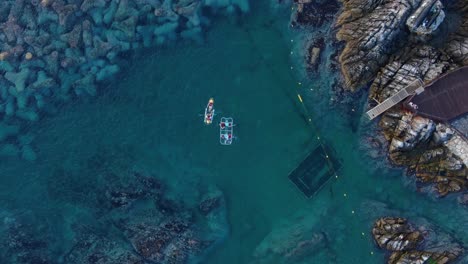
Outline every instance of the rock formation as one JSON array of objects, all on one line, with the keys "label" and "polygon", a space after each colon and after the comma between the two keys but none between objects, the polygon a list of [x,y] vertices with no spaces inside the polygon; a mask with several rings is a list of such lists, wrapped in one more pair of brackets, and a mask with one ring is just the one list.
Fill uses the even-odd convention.
[{"label": "rock formation", "polygon": [[317,257],[321,254],[329,254],[329,248],[327,234],[321,231],[321,227],[317,223],[314,214],[310,214],[310,211],[300,211],[298,214],[288,218],[273,227],[272,229],[258,245],[255,250],[253,263],[295,263],[314,262],[311,258],[313,256]]},{"label": "rock formation", "polygon": [[430,237],[435,231],[423,226],[418,229],[413,226],[405,219],[397,217],[385,217],[377,220],[374,225],[372,232],[374,239],[379,247],[392,252],[387,262],[391,264],[418,263],[438,263],[440,264],[451,263],[459,257],[463,252],[463,248],[458,244],[451,241],[451,238],[437,238],[441,241],[437,243],[432,242]]},{"label": "rock formation", "polygon": [[327,32],[326,28],[330,26],[339,8],[339,2],[336,0],[293,0],[296,4],[291,23],[291,28],[321,29],[319,30],[314,30],[313,34],[310,34],[310,39],[307,44],[308,55],[306,60],[307,70],[312,73],[317,72],[322,59],[322,54],[326,47],[326,42],[332,42],[325,38],[330,38],[323,32]]},{"label": "rock formation", "polygon": [[[408,85],[418,79],[428,83],[445,73],[468,64],[468,2],[459,0],[448,3],[444,6],[442,2],[434,0],[371,1],[357,0],[343,0],[344,9],[337,21],[338,31],[337,38],[345,42],[345,47],[339,59],[347,88],[354,91],[370,83],[369,106],[374,106],[388,98]],[[408,172],[416,175],[419,183],[431,183],[442,197],[451,192],[458,192],[468,189],[468,156],[468,144],[465,138],[448,124],[443,125],[429,119],[418,116],[402,109],[398,105],[383,115],[379,123],[389,143],[390,159],[397,164],[409,166]],[[446,22],[458,16],[462,19],[458,22]]]}]

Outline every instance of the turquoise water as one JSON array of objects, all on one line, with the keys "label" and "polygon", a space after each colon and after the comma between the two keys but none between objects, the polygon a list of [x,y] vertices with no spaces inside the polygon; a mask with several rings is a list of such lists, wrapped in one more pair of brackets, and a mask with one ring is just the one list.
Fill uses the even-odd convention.
[{"label": "turquoise water", "polygon": [[[302,73],[299,51],[301,40],[300,32],[290,32],[287,26],[289,17],[287,9],[273,11],[257,2],[249,15],[235,19],[218,18],[207,33],[205,44],[177,43],[159,51],[147,50],[129,57],[129,68],[97,98],[87,102],[75,103],[62,107],[56,116],[48,118],[29,128],[34,133],[38,159],[34,164],[12,159],[0,162],[0,193],[4,211],[30,215],[31,222],[46,222],[55,227],[47,233],[59,245],[54,250],[59,256],[73,244],[69,224],[74,221],[99,229],[107,229],[96,221],[93,209],[87,205],[86,190],[94,184],[91,171],[83,172],[83,164],[92,161],[110,160],[111,166],[117,170],[130,165],[148,168],[169,181],[190,199],[190,183],[197,184],[195,178],[218,186],[226,194],[230,232],[226,240],[207,256],[206,263],[382,263],[385,255],[376,248],[370,236],[370,229],[375,218],[394,212],[402,216],[427,218],[464,243],[468,243],[468,211],[457,206],[453,198],[437,200],[427,195],[416,193],[413,186],[400,169],[389,169],[385,161],[371,160],[361,148],[361,133],[372,127],[362,123],[359,130],[353,132],[349,123],[359,123],[359,114],[350,114],[345,105],[339,108],[329,103],[329,90],[335,73],[323,67],[321,73],[307,81]],[[320,140],[332,144],[343,164],[343,170],[317,196],[307,200],[287,178],[288,174],[319,141],[315,132],[304,119],[294,91],[300,89],[312,114],[312,121],[320,132]],[[285,259],[281,256],[269,253],[261,258],[256,250],[273,229],[285,225],[299,232],[325,233],[325,240],[298,259]],[[233,146],[220,146],[217,125],[205,126],[200,115],[209,97],[214,97],[218,115],[215,122],[222,116],[232,116],[237,124],[235,131],[237,138]],[[291,238],[280,236],[263,245],[272,246],[275,241],[282,247]],[[81,185],[81,193],[61,193],[68,185]],[[64,176],[57,172],[62,169],[72,172]]]}]

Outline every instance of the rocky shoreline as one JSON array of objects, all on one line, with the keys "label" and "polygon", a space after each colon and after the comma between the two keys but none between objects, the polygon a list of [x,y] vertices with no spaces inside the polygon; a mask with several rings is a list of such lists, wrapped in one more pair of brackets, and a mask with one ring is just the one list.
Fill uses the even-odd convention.
[{"label": "rocky shoreline", "polygon": [[[316,21],[333,21],[337,30],[337,40],[328,40],[344,44],[341,54],[337,54],[337,71],[340,67],[345,80],[336,82],[335,93],[343,95],[345,90],[353,92],[370,85],[367,109],[386,99],[419,78],[427,83],[448,72],[468,64],[468,4],[464,1],[444,2],[424,0],[390,1],[360,1],[343,0],[340,15],[337,8],[329,8],[332,2],[305,0],[296,0],[297,9],[292,21],[293,27],[302,22],[302,26],[319,28],[321,24]],[[397,105],[382,115],[379,124],[388,144],[378,143],[380,147],[388,146],[389,159],[396,165],[408,167],[407,174],[415,176],[418,190],[429,191],[433,190],[438,196],[443,197],[450,193],[466,193],[468,189],[468,141],[466,137],[468,129],[464,123],[465,116],[451,123],[442,123],[419,116],[403,109],[400,105]],[[308,69],[317,69],[319,63],[322,35],[309,45]],[[423,7],[434,3],[435,11],[431,14],[434,24],[427,28],[415,28],[415,17],[425,17]],[[316,12],[312,15],[302,14],[308,10],[315,10],[325,8],[320,12]],[[337,17],[333,20],[329,14],[334,12]]]},{"label": "rocky shoreline", "polygon": [[36,122],[44,115],[58,111],[58,106],[76,98],[94,96],[98,93],[99,87],[113,79],[125,64],[125,60],[122,56],[133,50],[167,44],[176,39],[202,40],[203,29],[210,25],[206,13],[225,12],[246,12],[250,9],[248,0],[221,1],[217,0],[115,0],[111,1],[101,0],[8,0],[0,2],[0,156],[18,156],[31,161],[37,159],[33,146],[33,135],[24,132],[26,126],[30,123]]},{"label": "rocky shoreline", "polygon": [[[334,46],[344,45],[336,58],[330,58],[332,62],[336,59],[336,72],[340,68],[344,78],[333,88],[338,96],[350,97],[346,91],[355,92],[366,87],[370,89],[367,105],[367,110],[383,101],[417,79],[429,83],[444,74],[464,66],[468,65],[468,2],[460,0],[456,1],[418,0],[387,1],[369,0],[341,0],[342,6],[340,11],[335,11],[335,21],[326,15],[329,10],[325,9],[310,16],[327,16],[329,22],[334,21],[336,28],[336,39],[326,39],[335,42]],[[456,200],[466,207],[468,190],[468,148],[466,116],[449,123],[442,123],[419,116],[397,105],[382,115],[379,122],[380,131],[364,131],[363,143],[367,152],[378,161],[383,155],[387,155],[395,165],[407,167],[407,175],[415,177],[417,190],[424,192],[435,192],[440,198],[452,193],[459,194]],[[371,232],[378,247],[389,251],[388,263],[450,263],[458,261],[465,252],[462,244],[456,242],[448,235],[439,235],[436,227],[424,221],[416,225],[403,218],[395,217],[386,217],[377,219]],[[323,1],[303,0],[296,0],[297,7],[292,22],[294,26],[301,20],[304,27],[313,27],[320,30],[316,21],[301,13],[322,7]],[[320,48],[316,41],[309,44],[308,69],[313,72],[320,62],[315,59]],[[417,19],[425,19],[431,22],[430,26],[418,26]],[[431,11],[426,7],[434,5]],[[381,137],[374,134],[383,132]]]},{"label": "rocky shoreline", "polygon": [[[336,23],[339,28],[337,39],[347,43],[339,58],[347,89],[354,91],[370,84],[369,108],[381,102],[418,78],[428,83],[445,73],[468,64],[468,4],[464,1],[457,1],[450,3],[435,2],[443,9],[432,14],[437,23],[431,30],[422,31],[412,27],[414,17],[422,16],[421,8],[436,1],[417,0],[411,1],[343,1],[343,10]],[[468,188],[468,175],[467,164],[468,142],[464,136],[449,124],[440,123],[411,113],[397,105],[383,115],[379,123],[389,144],[389,157],[396,165],[407,166],[409,174],[416,176],[419,190],[431,185],[440,197],[455,192],[466,192]]]},{"label": "rocky shoreline", "polygon": [[[454,13],[459,14],[461,20],[458,25],[448,29],[440,26],[427,34],[412,31],[409,25],[413,17],[419,15],[420,9],[430,1],[389,1],[382,3],[375,1],[344,1],[344,9],[337,23],[339,27],[338,39],[345,41],[346,45],[339,59],[347,88],[355,90],[370,83],[369,108],[384,100],[418,78],[428,83],[445,73],[468,64],[468,3],[461,1],[448,5],[445,10],[449,17]],[[464,135],[467,131],[460,132],[449,124],[440,123],[414,114],[397,105],[381,117],[379,124],[388,143],[389,157],[394,164],[408,167],[408,174],[415,176],[418,190],[428,190],[427,185],[432,187],[440,197],[456,192],[464,194],[457,199],[462,204],[468,188],[468,177],[467,164],[468,142]],[[430,242],[426,241],[428,230],[415,227],[402,218],[386,217],[377,220],[372,231],[375,240],[378,246],[391,252],[387,263],[452,263],[464,253],[463,245],[444,243],[444,239],[439,237]],[[442,15],[438,13],[438,19],[443,20]],[[444,37],[449,41],[437,41]]]}]

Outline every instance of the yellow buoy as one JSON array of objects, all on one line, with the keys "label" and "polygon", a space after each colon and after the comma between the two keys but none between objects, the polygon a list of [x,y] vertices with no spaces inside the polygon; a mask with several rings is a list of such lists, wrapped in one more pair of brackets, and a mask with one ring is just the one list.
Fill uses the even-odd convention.
[{"label": "yellow buoy", "polygon": [[298,94],[299,95],[297,95],[300,102],[303,103],[302,97]]}]

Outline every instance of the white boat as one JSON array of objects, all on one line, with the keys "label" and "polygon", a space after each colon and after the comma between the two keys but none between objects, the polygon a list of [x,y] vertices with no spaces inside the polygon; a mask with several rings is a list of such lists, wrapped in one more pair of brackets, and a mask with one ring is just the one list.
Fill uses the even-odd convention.
[{"label": "white boat", "polygon": [[212,98],[210,98],[207,105],[205,109],[204,119],[204,123],[208,125],[212,123],[215,112],[214,105],[214,99]]}]

